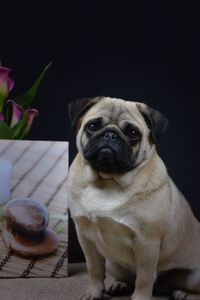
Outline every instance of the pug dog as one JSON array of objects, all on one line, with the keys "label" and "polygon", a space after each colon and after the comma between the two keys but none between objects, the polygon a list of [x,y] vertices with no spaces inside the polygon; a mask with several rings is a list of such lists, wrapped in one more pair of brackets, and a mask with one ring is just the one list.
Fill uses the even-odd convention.
[{"label": "pug dog", "polygon": [[[97,98],[79,100],[71,103],[69,109],[72,125],[77,131],[77,143],[78,153],[70,168],[68,182],[69,208],[76,227],[77,235],[85,256],[89,279],[89,288],[80,299],[85,300],[103,299],[105,293],[112,295],[119,295],[133,291],[131,300],[150,300],[154,289],[159,293],[172,294],[174,299],[180,299],[195,300],[200,299],[200,224],[194,216],[188,203],[170,178],[163,162],[156,152],[156,144],[158,137],[164,133],[169,122],[160,112],[141,103],[106,97],[95,97]],[[104,282],[106,271],[115,278],[110,287],[105,291]]]}]

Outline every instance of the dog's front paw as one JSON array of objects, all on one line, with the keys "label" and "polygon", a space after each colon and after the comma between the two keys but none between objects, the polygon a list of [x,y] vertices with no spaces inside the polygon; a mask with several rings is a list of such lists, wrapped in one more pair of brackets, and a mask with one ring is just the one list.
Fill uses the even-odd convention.
[{"label": "dog's front paw", "polygon": [[172,294],[174,300],[200,300],[200,295],[196,294],[193,294],[189,292],[182,290],[175,290]]},{"label": "dog's front paw", "polygon": [[124,296],[132,294],[134,288],[127,283],[126,282],[116,281],[118,280],[114,281],[108,289],[106,289],[106,294],[110,295],[111,296]]},{"label": "dog's front paw", "polygon": [[102,300],[103,298],[103,294],[99,296],[95,295],[94,295],[90,292],[85,292],[80,298],[80,300]]},{"label": "dog's front paw", "polygon": [[175,290],[172,294],[174,300],[184,300],[188,297],[187,296],[186,292],[185,292],[181,290]]}]

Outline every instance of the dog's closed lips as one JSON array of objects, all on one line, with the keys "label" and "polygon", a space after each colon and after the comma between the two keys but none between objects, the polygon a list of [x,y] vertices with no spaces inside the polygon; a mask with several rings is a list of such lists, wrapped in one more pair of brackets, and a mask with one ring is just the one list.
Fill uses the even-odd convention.
[{"label": "dog's closed lips", "polygon": [[105,165],[105,163],[111,165],[114,163],[115,163],[115,157],[113,152],[110,148],[106,147],[98,151],[96,155],[97,155],[96,162],[95,160],[95,164],[98,168],[98,165],[101,169],[101,166]]}]

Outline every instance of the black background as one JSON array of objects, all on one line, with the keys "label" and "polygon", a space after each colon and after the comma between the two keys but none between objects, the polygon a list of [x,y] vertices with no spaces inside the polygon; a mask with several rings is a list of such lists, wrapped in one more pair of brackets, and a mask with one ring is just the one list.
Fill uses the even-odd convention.
[{"label": "black background", "polygon": [[[4,1],[1,5],[0,57],[4,66],[12,67],[16,85],[10,96],[19,95],[29,88],[44,66],[49,62],[54,62],[39,90],[33,106],[40,111],[40,115],[35,121],[29,138],[34,139],[70,141],[70,162],[76,153],[74,133],[70,131],[70,122],[67,115],[67,103],[73,99],[101,95],[143,101],[161,111],[168,117],[170,124],[168,130],[158,143],[158,152],[167,165],[169,173],[182,192],[186,195],[197,217],[200,218],[199,176],[200,166],[199,154],[200,146],[200,116],[200,45],[199,8],[191,1],[177,6],[151,1],[132,1],[130,6],[127,2],[107,1],[105,5],[100,1],[37,1]],[[75,237],[74,229],[70,220],[70,261],[79,261],[83,259]]]}]

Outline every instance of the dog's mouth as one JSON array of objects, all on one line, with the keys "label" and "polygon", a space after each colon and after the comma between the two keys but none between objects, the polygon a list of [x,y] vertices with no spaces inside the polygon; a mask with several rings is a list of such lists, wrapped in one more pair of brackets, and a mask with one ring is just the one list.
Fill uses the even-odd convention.
[{"label": "dog's mouth", "polygon": [[93,163],[94,163],[94,165],[99,171],[103,171],[105,172],[109,170],[111,172],[115,170],[116,168],[116,164],[117,162],[114,151],[108,147],[105,147],[96,152],[96,156]]},{"label": "dog's mouth", "polygon": [[133,169],[135,160],[132,154],[132,149],[125,144],[124,142],[119,139],[116,139],[115,142],[109,143],[100,137],[98,139],[94,139],[90,140],[84,150],[84,156],[93,168],[100,172],[111,173],[124,173],[129,171]]}]

